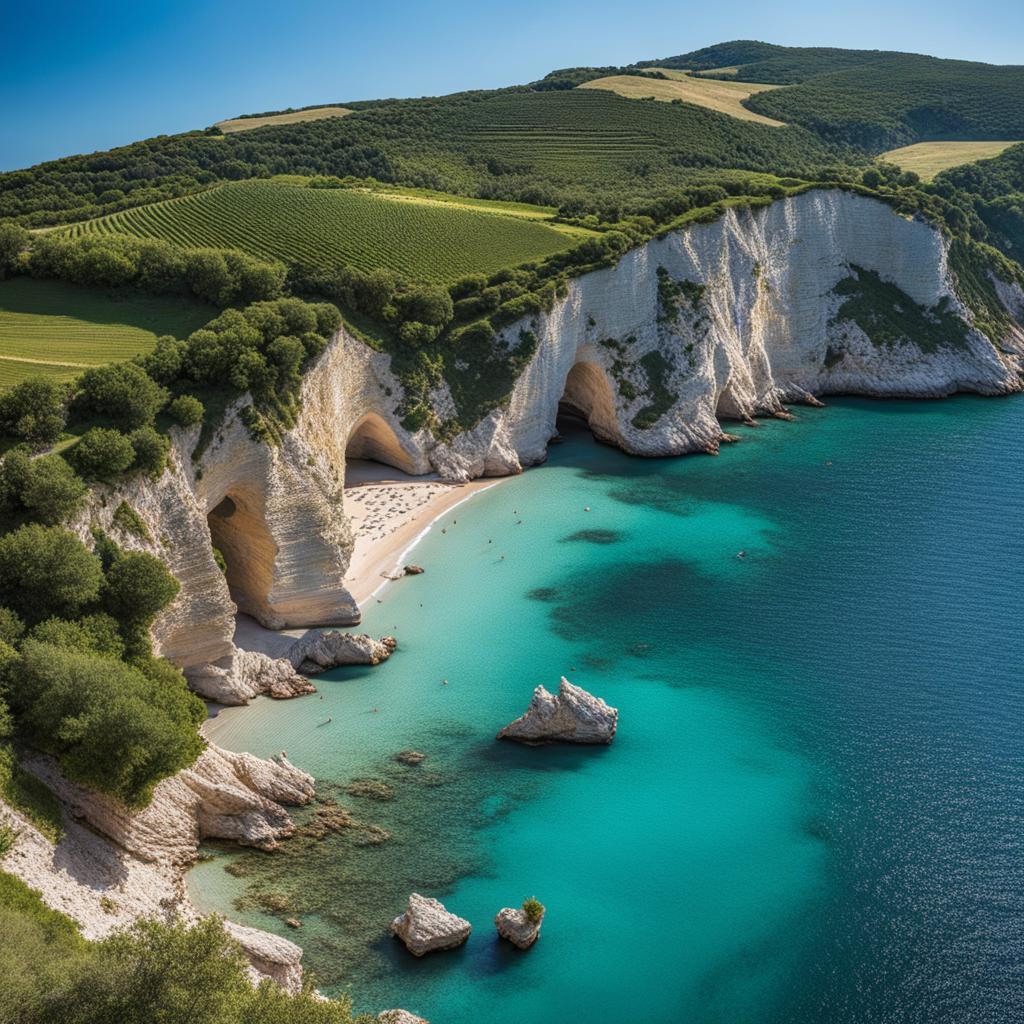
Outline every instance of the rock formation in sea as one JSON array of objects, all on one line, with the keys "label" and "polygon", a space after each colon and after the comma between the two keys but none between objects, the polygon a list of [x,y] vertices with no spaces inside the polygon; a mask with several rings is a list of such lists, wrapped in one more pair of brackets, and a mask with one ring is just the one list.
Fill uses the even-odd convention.
[{"label": "rock formation in sea", "polygon": [[359,664],[376,665],[389,658],[397,646],[397,641],[388,635],[377,641],[365,634],[353,634],[336,631],[311,631],[291,645],[287,653],[287,660],[300,672],[307,675],[319,673],[338,666]]},{"label": "rock formation in sea", "polygon": [[536,687],[527,711],[521,716],[498,732],[496,738],[513,740],[531,745],[553,742],[564,742],[584,744],[610,744],[614,737],[617,725],[618,710],[611,707],[601,699],[574,685],[562,677],[558,695],[553,695],[542,686]]},{"label": "rock formation in sea", "polygon": [[427,1020],[415,1015],[404,1009],[393,1009],[382,1012],[376,1018],[378,1024],[430,1024]]},{"label": "rock formation in sea", "polygon": [[407,910],[393,921],[390,927],[393,934],[404,942],[407,948],[413,955],[420,957],[430,952],[455,948],[463,944],[470,937],[471,923],[448,911],[440,901],[413,892],[409,897]]},{"label": "rock formation in sea", "polygon": [[499,936],[509,941],[521,949],[528,949],[536,942],[539,937],[544,914],[543,907],[535,919],[531,918],[523,908],[506,908],[501,909],[495,917],[495,925]]}]

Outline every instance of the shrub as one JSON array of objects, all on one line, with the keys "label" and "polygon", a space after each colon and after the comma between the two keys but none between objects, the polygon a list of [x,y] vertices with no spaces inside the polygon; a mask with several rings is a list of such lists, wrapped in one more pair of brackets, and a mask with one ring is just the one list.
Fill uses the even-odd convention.
[{"label": "shrub", "polygon": [[133,468],[146,474],[153,479],[158,479],[166,467],[171,445],[169,438],[148,425],[135,430],[128,436],[134,452]]},{"label": "shrub", "polygon": [[107,571],[102,593],[103,605],[121,622],[148,625],[159,611],[176,597],[180,589],[179,583],[159,558],[145,552],[128,552],[116,557]]},{"label": "shrub", "polygon": [[36,622],[51,617],[74,617],[99,596],[103,578],[100,561],[70,532],[60,527],[31,524],[0,537],[0,601],[27,621]]},{"label": "shrub", "polygon": [[88,479],[110,482],[128,470],[135,461],[136,453],[130,438],[116,430],[96,427],[88,430],[71,450],[70,455],[77,469]]},{"label": "shrub", "polygon": [[82,374],[78,382],[80,390],[79,401],[87,411],[106,417],[125,429],[132,429],[152,423],[159,410],[166,404],[168,396],[166,390],[154,381],[141,366],[134,363],[117,363],[94,368]]},{"label": "shrub", "polygon": [[545,908],[543,904],[533,896],[523,901],[522,908],[529,921],[536,923],[541,920],[545,912]]},{"label": "shrub", "polygon": [[150,540],[150,534],[145,522],[136,510],[125,501],[121,501],[113,514],[112,523],[124,531],[142,540]]},{"label": "shrub", "polygon": [[24,640],[17,699],[20,725],[34,744],[57,757],[66,775],[72,780],[118,797],[130,806],[145,806],[157,782],[192,763],[204,747],[195,728],[205,715],[204,704],[183,686],[177,689],[153,682],[135,668],[110,658],[58,647],[32,639]]},{"label": "shrub", "polygon": [[0,223],[0,280],[4,279],[7,274],[18,267],[21,255],[28,247],[31,237],[30,233],[25,229],[12,223]]},{"label": "shrub", "polygon": [[204,406],[197,398],[188,394],[183,394],[174,399],[168,407],[168,412],[175,422],[184,427],[192,426],[202,422],[204,414]]},{"label": "shrub", "polygon": [[34,626],[28,635],[31,639],[65,649],[98,654],[117,659],[123,658],[125,648],[117,620],[105,613],[97,613],[74,620],[51,618]]},{"label": "shrub", "polygon": [[66,422],[67,387],[44,377],[34,377],[23,381],[0,395],[0,431],[39,447],[54,443],[63,432]]},{"label": "shrub", "polygon": [[[67,520],[80,509],[88,491],[88,487],[61,456],[55,454],[40,457],[32,461],[20,495],[21,503],[30,516],[37,521],[51,525]],[[11,457],[11,452],[4,461]]]},{"label": "shrub", "polygon": [[0,643],[5,643],[12,646],[18,642],[25,630],[24,622],[14,611],[7,607],[0,606]]},{"label": "shrub", "polygon": [[144,356],[137,357],[137,362],[153,380],[165,385],[174,381],[181,373],[185,347],[184,343],[168,335],[157,338],[154,349]]}]

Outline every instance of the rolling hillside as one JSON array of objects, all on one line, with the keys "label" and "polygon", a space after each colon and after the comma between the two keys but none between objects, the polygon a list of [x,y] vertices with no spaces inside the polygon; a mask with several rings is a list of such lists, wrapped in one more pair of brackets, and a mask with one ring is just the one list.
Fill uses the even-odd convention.
[{"label": "rolling hillside", "polygon": [[157,336],[168,334],[183,338],[215,316],[216,309],[183,297],[136,294],[115,296],[58,281],[16,278],[0,282],[0,390],[29,377],[41,374],[67,381],[79,375],[83,368],[126,359],[151,349]]},{"label": "rolling hillside", "polygon": [[608,76],[583,83],[578,88],[608,90],[625,97],[635,99],[652,97],[657,100],[670,102],[674,100],[691,103],[744,120],[780,127],[782,122],[760,115],[744,107],[741,101],[756,93],[776,86],[750,84],[695,77],[688,72],[666,69],[651,69],[660,71],[666,78],[631,75]]},{"label": "rolling hillside", "polygon": [[365,270],[384,267],[414,279],[448,281],[471,272],[488,273],[553,254],[578,242],[581,232],[561,230],[537,220],[485,208],[337,188],[312,188],[275,182],[257,181],[231,184],[197,194],[128,210],[71,227],[69,234],[124,234],[168,240],[184,248],[219,247],[240,249],[258,257],[278,259],[288,264],[329,269],[343,263]]}]

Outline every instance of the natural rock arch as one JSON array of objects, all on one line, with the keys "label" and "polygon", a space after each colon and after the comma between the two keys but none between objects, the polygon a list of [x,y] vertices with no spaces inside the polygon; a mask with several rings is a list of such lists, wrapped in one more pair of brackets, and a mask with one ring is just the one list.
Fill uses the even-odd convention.
[{"label": "natural rock arch", "polygon": [[274,567],[278,549],[268,528],[259,498],[242,491],[231,491],[207,515],[212,545],[220,552],[226,564],[225,576],[231,597],[240,610],[264,622],[268,616],[268,598],[274,577]]},{"label": "natural rock arch", "polygon": [[395,431],[381,415],[372,412],[366,414],[359,419],[351,430],[346,446],[346,459],[369,460],[388,465],[411,475],[417,471],[411,457],[403,448]]},{"label": "natural rock arch", "polygon": [[615,399],[606,371],[594,362],[578,361],[571,368],[566,379],[563,395],[559,403],[559,411],[580,417],[586,421],[591,431],[598,440],[617,445],[621,443],[621,434],[617,416]]}]

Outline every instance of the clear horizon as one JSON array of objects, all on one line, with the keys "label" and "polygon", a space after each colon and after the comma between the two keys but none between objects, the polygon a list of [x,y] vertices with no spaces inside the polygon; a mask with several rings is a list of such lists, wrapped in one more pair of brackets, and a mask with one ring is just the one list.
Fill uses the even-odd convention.
[{"label": "clear horizon", "polygon": [[939,13],[925,0],[894,5],[876,0],[863,2],[852,30],[848,13],[799,0],[783,9],[768,9],[745,0],[724,0],[711,8],[645,1],[623,16],[621,5],[573,0],[554,6],[526,0],[512,14],[459,1],[429,11],[408,2],[372,10],[350,4],[301,3],[290,11],[262,2],[252,4],[184,2],[144,9],[118,1],[92,11],[61,0],[45,9],[7,11],[0,49],[0,94],[5,102],[4,132],[0,140],[0,171],[21,168],[66,155],[99,151],[148,137],[199,128],[238,114],[348,100],[431,95],[525,83],[560,67],[625,63],[677,54],[731,39],[754,38],[785,45],[906,50],[957,59],[1019,64],[1024,10],[1003,0],[983,0],[954,14]]}]

